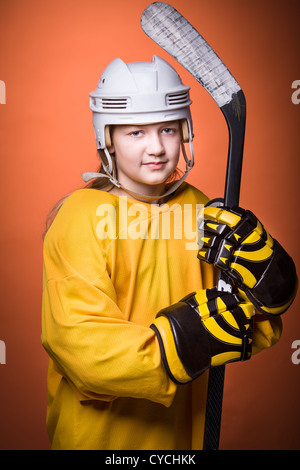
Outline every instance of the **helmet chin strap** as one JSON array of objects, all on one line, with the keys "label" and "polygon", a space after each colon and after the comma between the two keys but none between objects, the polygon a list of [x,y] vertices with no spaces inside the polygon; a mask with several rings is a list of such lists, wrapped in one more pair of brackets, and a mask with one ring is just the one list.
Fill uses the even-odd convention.
[{"label": "helmet chin strap", "polygon": [[184,143],[181,144],[182,151],[186,164],[186,169],[184,175],[178,180],[173,184],[170,187],[164,194],[156,196],[147,196],[142,194],[136,193],[126,188],[116,179],[116,175],[113,167],[112,162],[111,156],[108,151],[106,147],[103,149],[107,159],[109,165],[105,165],[102,161],[102,166],[104,170],[105,174],[97,172],[86,172],[82,174],[82,179],[86,182],[96,178],[106,178],[115,186],[123,190],[127,193],[134,198],[144,202],[152,202],[164,198],[169,195],[175,192],[178,188],[184,181],[187,177],[190,171],[194,165],[194,156],[193,147],[191,139],[189,141],[191,159],[188,159],[185,148]]}]

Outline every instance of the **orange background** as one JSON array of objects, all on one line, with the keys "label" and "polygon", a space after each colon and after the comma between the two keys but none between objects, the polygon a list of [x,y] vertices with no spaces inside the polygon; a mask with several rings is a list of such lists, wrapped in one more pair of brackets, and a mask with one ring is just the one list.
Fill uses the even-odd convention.
[{"label": "orange background", "polygon": [[[95,88],[101,72],[110,61],[119,56],[126,62],[142,60],[149,61],[154,53],[168,60],[177,68],[185,83],[192,86],[196,165],[189,180],[213,198],[223,194],[228,135],[224,118],[211,98],[192,77],[143,33],[139,25],[140,14],[151,1],[97,0],[1,0],[0,5],[0,79],[6,83],[6,105],[0,105],[1,213],[0,247],[1,251],[0,339],[6,342],[7,365],[0,365],[0,449],[49,449],[45,426],[47,356],[40,344],[40,322],[42,279],[42,235],[47,212],[59,198],[82,185],[81,173],[97,167],[94,137],[87,95]],[[299,140],[300,106],[292,104],[292,82],[299,78],[299,0],[242,2],[238,0],[172,0],[171,4],[190,20],[227,64],[245,92],[248,108],[241,199],[242,206],[252,209],[295,259],[299,272]],[[292,341],[300,339],[299,297],[284,318],[284,332],[279,345],[245,363],[237,363],[226,368],[226,377],[220,449],[300,449],[299,428],[300,365],[291,363]]]}]

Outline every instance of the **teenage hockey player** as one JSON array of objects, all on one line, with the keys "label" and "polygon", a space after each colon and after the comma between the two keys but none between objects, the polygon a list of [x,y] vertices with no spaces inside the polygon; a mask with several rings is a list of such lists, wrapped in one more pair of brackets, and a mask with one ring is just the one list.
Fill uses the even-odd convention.
[{"label": "teenage hockey player", "polygon": [[[200,191],[183,181],[193,165],[192,130],[189,91],[173,68],[156,55],[151,62],[125,63],[117,58],[104,70],[96,89],[90,96],[97,146],[102,162],[100,172],[85,174],[85,179],[93,178],[86,188],[76,191],[63,203],[46,235],[44,245],[44,272],[42,342],[49,355],[47,426],[53,449],[174,449],[202,449],[208,370],[212,366],[243,360],[276,343],[281,333],[281,314],[289,307],[295,295],[296,275],[292,260],[251,212],[240,209],[206,207],[200,233],[203,245],[200,249],[191,242],[193,230],[185,228],[195,220],[200,205],[206,205],[209,199]],[[227,272],[235,284],[235,293],[220,292],[215,287],[216,267]],[[182,154],[186,164],[185,173],[178,178],[177,167]],[[190,151],[186,152],[184,143],[190,143]]]}]

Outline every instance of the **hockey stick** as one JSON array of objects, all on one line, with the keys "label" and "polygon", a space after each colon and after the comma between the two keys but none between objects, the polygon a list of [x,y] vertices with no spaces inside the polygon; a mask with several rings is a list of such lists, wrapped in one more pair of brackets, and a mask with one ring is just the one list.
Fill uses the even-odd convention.
[{"label": "hockey stick", "polygon": [[[225,186],[224,205],[230,207],[238,205],[239,199],[245,130],[246,108],[246,103],[243,91],[235,79],[221,60],[209,45],[193,26],[176,10],[168,4],[163,2],[156,2],[149,5],[144,11],[141,17],[141,25],[144,32],[174,58],[193,75],[196,80],[206,89],[221,110],[226,120],[229,133],[229,143]],[[207,400],[203,449],[218,449],[220,430],[225,366],[211,368],[209,375],[208,393]],[[231,290],[231,283],[222,274],[219,281],[219,288],[223,290]]]}]

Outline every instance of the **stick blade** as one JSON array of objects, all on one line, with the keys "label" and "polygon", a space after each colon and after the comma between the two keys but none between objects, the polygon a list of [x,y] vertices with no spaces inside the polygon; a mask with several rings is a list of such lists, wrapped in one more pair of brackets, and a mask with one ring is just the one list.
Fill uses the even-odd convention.
[{"label": "stick blade", "polygon": [[228,69],[202,36],[198,32],[180,13],[169,4],[162,2],[156,2],[149,5],[144,11],[141,16],[141,26],[144,32],[154,41],[174,58],[190,72],[194,77],[209,93],[220,108],[232,101],[232,96],[238,92],[241,88]]}]

